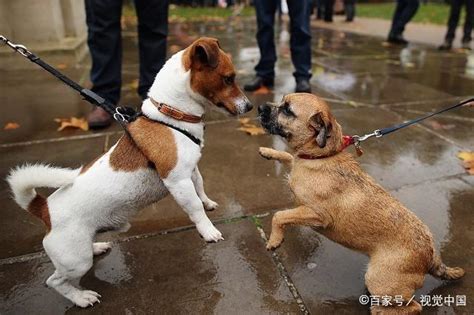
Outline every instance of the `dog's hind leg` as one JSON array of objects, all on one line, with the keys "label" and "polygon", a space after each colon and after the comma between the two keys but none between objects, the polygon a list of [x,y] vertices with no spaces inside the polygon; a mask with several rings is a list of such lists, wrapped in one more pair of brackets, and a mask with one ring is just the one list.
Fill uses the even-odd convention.
[{"label": "dog's hind leg", "polygon": [[390,298],[390,305],[385,306],[379,305],[371,307],[371,314],[389,315],[411,315],[420,314],[422,309],[421,305],[414,299],[415,290],[423,285],[424,278],[424,274],[420,273],[408,273],[401,271],[405,268],[400,267],[400,260],[387,260],[381,257],[379,260],[371,258],[365,278],[367,287],[372,296],[377,296],[380,301],[383,296]]},{"label": "dog's hind leg", "polygon": [[100,295],[96,292],[88,290],[81,290],[72,285],[71,281],[79,279],[90,269],[93,263],[93,257],[92,236],[84,236],[63,232],[58,232],[53,230],[43,239],[43,244],[46,252],[52,261],[56,269],[53,275],[48,278],[46,283],[49,287],[53,288],[59,293],[80,307],[88,307],[99,301]]},{"label": "dog's hind leg", "polygon": [[218,204],[209,198],[208,197],[204,190],[204,185],[202,176],[197,166],[196,166],[193,172],[192,176],[192,180],[195,187],[196,192],[201,200],[206,211],[211,211],[217,208]]},{"label": "dog's hind leg", "polygon": [[283,240],[284,236],[284,229],[286,225],[303,225],[315,227],[327,227],[329,223],[327,221],[322,215],[313,209],[305,206],[301,206],[289,210],[279,211],[275,213],[272,219],[272,229],[270,237],[267,243],[267,249],[274,249],[278,247]]}]

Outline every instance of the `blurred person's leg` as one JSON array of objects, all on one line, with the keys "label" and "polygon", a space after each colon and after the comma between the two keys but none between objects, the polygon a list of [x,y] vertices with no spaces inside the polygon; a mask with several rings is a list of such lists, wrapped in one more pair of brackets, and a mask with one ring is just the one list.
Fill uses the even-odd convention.
[{"label": "blurred person's leg", "polygon": [[138,93],[142,99],[146,99],[148,91],[153,83],[155,77],[166,61],[166,54],[168,27],[168,0],[135,0],[138,22],[139,49],[140,71],[140,76],[139,80]]},{"label": "blurred person's leg", "polygon": [[[92,66],[90,76],[93,86],[91,90],[113,103],[117,104],[120,98],[121,82],[121,62],[122,56],[121,33],[121,20],[122,0],[85,0],[86,14],[86,21],[88,28],[88,44],[92,60]],[[99,128],[109,126],[113,119],[101,108],[97,107],[88,115],[88,120],[90,128]]]},{"label": "blurred person's leg", "polygon": [[336,0],[323,0],[324,2],[324,21],[328,22],[332,22],[333,21],[333,17],[334,1]]},{"label": "blurred person's leg", "polygon": [[450,14],[447,27],[447,32],[445,36],[445,42],[438,48],[441,50],[448,50],[452,48],[452,43],[455,37],[455,34],[457,26],[459,21],[462,4],[463,0],[451,0],[450,13]]},{"label": "blurred person's leg", "polygon": [[464,28],[464,33],[462,41],[464,50],[465,49],[471,49],[470,44],[470,43],[472,39],[472,33],[474,21],[474,0],[465,0],[466,10],[466,14]]},{"label": "blurred person's leg", "polygon": [[354,20],[355,14],[355,0],[344,0],[344,8],[346,16],[346,20],[347,22],[351,22]]},{"label": "blurred person's leg", "polygon": [[311,0],[287,0],[290,18],[290,31],[291,35],[290,42],[291,56],[295,71],[293,74],[297,83],[296,92],[311,92],[309,81],[311,77],[311,43],[310,20]]},{"label": "blurred person's leg", "polygon": [[411,20],[416,13],[418,9],[419,5],[419,0],[397,0],[397,7],[395,11],[392,23],[392,27],[389,36],[388,41],[393,43],[400,44],[405,44],[409,43],[403,38],[403,33],[405,29],[406,24]]},{"label": "blurred person's leg", "polygon": [[244,86],[245,91],[252,91],[256,90],[262,86],[272,87],[274,82],[275,73],[274,68],[277,57],[276,56],[276,52],[274,40],[274,27],[275,15],[277,7],[277,2],[282,0],[255,0],[254,2],[257,18],[257,28],[258,28],[256,36],[260,52],[260,59],[258,63],[255,67],[256,74],[256,78]]}]

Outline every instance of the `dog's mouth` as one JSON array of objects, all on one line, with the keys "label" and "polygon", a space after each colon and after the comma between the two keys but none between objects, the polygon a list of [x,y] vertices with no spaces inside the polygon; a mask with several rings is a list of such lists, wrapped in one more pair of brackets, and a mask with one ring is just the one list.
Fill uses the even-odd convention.
[{"label": "dog's mouth", "polygon": [[238,115],[237,111],[234,111],[229,108],[222,102],[218,102],[217,104],[216,102],[216,106],[221,109],[227,112],[228,113],[233,116],[237,116]]},{"label": "dog's mouth", "polygon": [[290,133],[286,132],[282,127],[282,126],[266,115],[259,115],[258,117],[263,128],[269,133],[274,135],[278,135],[282,137],[287,139],[290,137]]}]

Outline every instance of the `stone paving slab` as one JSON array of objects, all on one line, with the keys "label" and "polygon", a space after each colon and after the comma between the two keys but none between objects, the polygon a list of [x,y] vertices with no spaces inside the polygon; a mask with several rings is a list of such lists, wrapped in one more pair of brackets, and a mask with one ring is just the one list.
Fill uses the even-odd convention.
[{"label": "stone paving slab", "polygon": [[[364,282],[364,275],[368,260],[366,256],[343,247],[327,239],[308,227],[288,227],[285,233],[285,240],[282,245],[276,252],[287,269],[292,281],[310,312],[314,314],[361,314],[367,312],[367,308],[360,305],[358,299],[360,295],[368,294]],[[424,182],[416,185],[407,186],[391,192],[426,223],[434,234],[437,249],[441,248],[441,254],[445,263],[451,266],[462,266],[468,274],[460,281],[451,283],[428,276],[423,287],[416,292],[418,299],[420,294],[465,295],[469,297],[474,295],[473,275],[472,246],[465,246],[471,243],[472,232],[467,239],[462,236],[464,232],[459,227],[462,219],[472,221],[470,200],[474,200],[474,192],[471,186],[458,178]],[[441,312],[460,314],[472,313],[474,308],[471,303],[467,307],[449,308],[425,308],[423,313],[434,314]],[[261,219],[267,238],[271,229],[271,216]],[[447,218],[451,218],[451,224],[447,224]]]},{"label": "stone paving slab", "polygon": [[254,314],[299,313],[299,307],[289,290],[267,251],[254,223],[248,220],[217,225],[226,236],[226,240],[216,244],[206,244],[199,236],[195,229],[115,244],[111,252],[95,259],[94,267],[82,280],[80,285],[85,288],[97,291],[102,295],[101,303],[84,310],[75,307],[51,289],[47,288],[43,283],[53,270],[51,263],[45,258],[9,265],[0,265],[0,275],[14,274],[19,275],[0,282],[0,312],[4,314],[18,314],[22,313],[49,314],[75,313],[86,314],[148,314],[152,313],[169,314],[223,314]]}]

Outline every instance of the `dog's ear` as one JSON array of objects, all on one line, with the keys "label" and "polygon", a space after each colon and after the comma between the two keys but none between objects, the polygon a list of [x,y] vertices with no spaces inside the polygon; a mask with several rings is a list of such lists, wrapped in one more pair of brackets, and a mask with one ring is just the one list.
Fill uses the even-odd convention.
[{"label": "dog's ear", "polygon": [[217,40],[209,38],[204,39],[195,44],[194,51],[193,61],[197,63],[198,65],[207,66],[212,68],[216,68],[218,64],[219,54],[219,44]]},{"label": "dog's ear", "polygon": [[311,128],[314,129],[315,133],[316,142],[317,144],[320,148],[325,148],[327,139],[330,135],[330,133],[332,129],[332,125],[330,121],[323,116],[323,113],[319,112],[310,117],[310,121],[309,123]]}]

